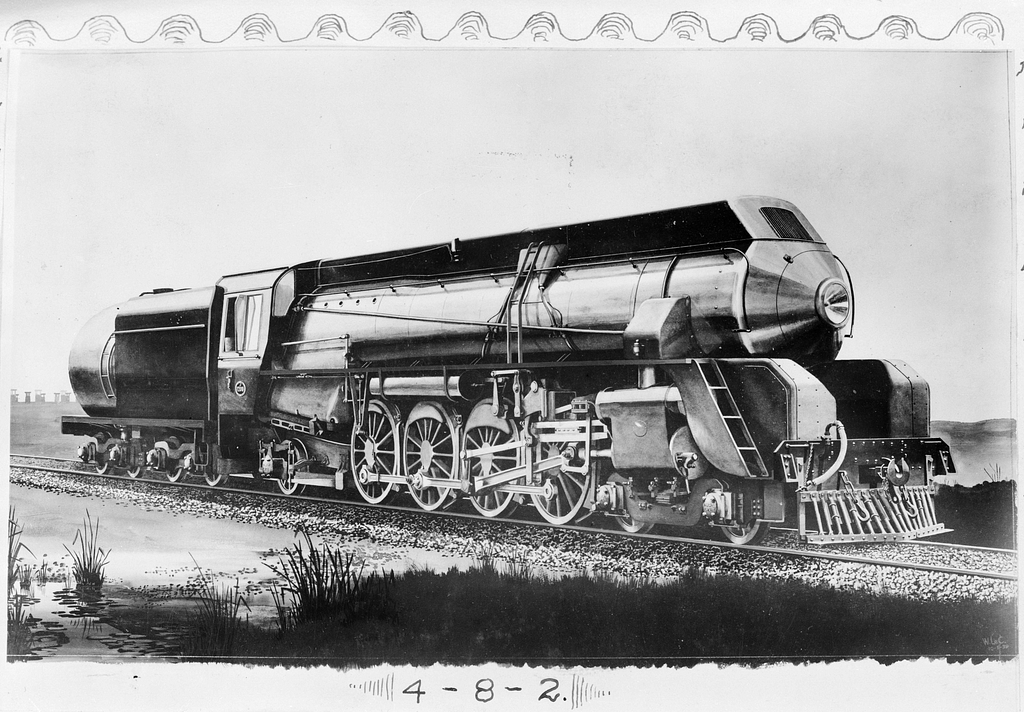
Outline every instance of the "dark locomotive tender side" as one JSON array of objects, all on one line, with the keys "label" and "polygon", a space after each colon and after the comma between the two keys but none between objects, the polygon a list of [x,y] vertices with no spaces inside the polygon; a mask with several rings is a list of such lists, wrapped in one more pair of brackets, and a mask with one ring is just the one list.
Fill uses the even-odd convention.
[{"label": "dark locomotive tender side", "polygon": [[932,476],[954,471],[946,444],[929,436],[928,384],[902,361],[836,361],[843,338],[852,334],[852,285],[846,269],[794,205],[774,198],[744,197],[698,206],[224,277],[214,288],[148,292],[98,314],[81,331],[70,355],[71,384],[88,417],[65,417],[62,432],[89,437],[79,455],[102,471],[121,467],[134,477],[151,468],[174,481],[202,475],[212,487],[233,476],[273,479],[286,494],[308,485],[342,488],[352,483],[365,500],[379,504],[406,490],[425,511],[446,507],[462,497],[486,516],[500,516],[528,503],[552,523],[565,524],[594,515],[612,518],[629,532],[655,526],[715,525],[734,543],[754,543],[795,509],[802,537],[821,542],[905,539],[944,531],[934,517]]}]

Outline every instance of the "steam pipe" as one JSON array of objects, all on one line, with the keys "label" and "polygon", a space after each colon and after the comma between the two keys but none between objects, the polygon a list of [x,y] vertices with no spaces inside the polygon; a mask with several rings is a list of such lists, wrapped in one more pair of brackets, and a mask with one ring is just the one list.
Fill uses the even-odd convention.
[{"label": "steam pipe", "polygon": [[833,477],[845,459],[847,453],[848,443],[845,428],[841,422],[837,420],[826,427],[825,434],[827,437],[830,430],[835,426],[840,442],[840,451],[838,456],[829,468],[820,476],[811,481],[808,485],[818,486]]}]

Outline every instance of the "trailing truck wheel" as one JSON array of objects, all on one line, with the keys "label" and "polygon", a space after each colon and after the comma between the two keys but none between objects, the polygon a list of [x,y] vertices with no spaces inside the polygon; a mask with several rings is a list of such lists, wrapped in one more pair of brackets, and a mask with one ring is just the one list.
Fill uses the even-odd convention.
[{"label": "trailing truck wheel", "polygon": [[393,497],[395,482],[372,482],[365,479],[364,469],[379,475],[396,475],[400,466],[398,419],[387,404],[378,400],[372,400],[368,405],[367,415],[362,430],[353,429],[351,447],[351,460],[353,477],[360,496],[367,502],[373,504],[381,504]]},{"label": "trailing truck wheel", "polygon": [[98,474],[112,474],[114,467],[113,463],[110,460],[104,453],[97,453],[95,469]]},{"label": "trailing truck wheel", "polygon": [[734,544],[743,545],[756,545],[762,542],[766,537],[770,529],[770,523],[759,521],[750,524],[725,527],[721,528],[723,533],[727,540]]},{"label": "trailing truck wheel", "polygon": [[175,483],[182,482],[187,478],[188,470],[181,466],[174,466],[167,470],[166,475],[168,481]]},{"label": "trailing truck wheel", "polygon": [[295,482],[295,478],[296,474],[295,467],[298,463],[308,459],[307,451],[303,443],[297,440],[292,440],[288,453],[287,465],[277,482],[277,484],[281,492],[287,495],[301,494],[306,487]]},{"label": "trailing truck wheel", "polygon": [[139,478],[142,474],[145,468],[141,465],[133,465],[126,468],[126,474],[131,478],[135,479]]},{"label": "trailing truck wheel", "polygon": [[419,485],[419,478],[457,479],[459,462],[456,441],[456,426],[444,406],[431,402],[424,402],[417,405],[411,413],[406,425],[402,451],[404,459],[406,477],[411,478],[409,492],[419,507],[427,511],[434,511],[453,502],[453,488]]}]

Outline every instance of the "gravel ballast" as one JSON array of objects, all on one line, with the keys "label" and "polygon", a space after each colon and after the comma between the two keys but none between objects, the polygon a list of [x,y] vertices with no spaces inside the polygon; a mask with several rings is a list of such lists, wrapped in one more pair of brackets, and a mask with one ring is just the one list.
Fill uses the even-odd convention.
[{"label": "gravel ballast", "polygon": [[[799,580],[818,585],[857,589],[920,600],[1008,602],[1016,599],[1018,582],[970,576],[782,555],[695,544],[626,537],[611,533],[572,531],[354,506],[340,501],[308,501],[194,488],[170,488],[158,482],[99,479],[83,475],[48,473],[11,466],[11,485],[36,488],[71,496],[101,498],[147,509],[258,524],[277,529],[303,530],[338,545],[370,541],[380,549],[396,548],[428,550],[450,555],[489,556],[557,574],[583,572],[658,580],[675,577],[694,567],[709,574]],[[865,557],[995,572],[1016,572],[1016,553],[905,544],[846,545],[821,547],[800,544],[792,533],[778,532],[765,544]],[[53,466],[52,460],[20,463]]]}]

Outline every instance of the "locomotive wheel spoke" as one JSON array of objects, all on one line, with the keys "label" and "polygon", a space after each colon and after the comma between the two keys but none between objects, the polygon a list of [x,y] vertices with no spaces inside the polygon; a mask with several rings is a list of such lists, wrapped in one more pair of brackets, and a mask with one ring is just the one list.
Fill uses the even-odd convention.
[{"label": "locomotive wheel spoke", "polygon": [[[454,423],[444,407],[432,402],[425,402],[416,406],[410,420],[406,425],[406,433],[403,448],[405,472],[408,476],[418,474],[428,478],[455,479],[458,474],[458,459],[453,444]],[[410,483],[409,492],[419,507],[427,511],[434,511],[454,502],[453,488],[429,486],[418,489]]]},{"label": "locomotive wheel spoke", "polygon": [[[497,474],[515,468],[519,463],[518,454],[500,453],[468,458],[466,462],[468,468],[470,479],[489,474]],[[506,443],[515,439],[516,433],[513,424],[508,423],[510,432],[506,432],[493,425],[484,425],[473,427],[466,432],[464,450],[473,450]],[[515,495],[498,489],[471,497],[471,503],[478,512],[488,517],[496,517],[507,513],[515,507]]]},{"label": "locomotive wheel spoke", "polygon": [[395,482],[361,482],[360,473],[364,467],[380,475],[395,475],[399,464],[398,449],[397,420],[386,404],[380,401],[374,400],[369,403],[364,433],[353,429],[351,450],[352,468],[356,487],[362,499],[373,504],[384,503],[394,495]]},{"label": "locomotive wheel spoke", "polygon": [[543,518],[556,525],[568,524],[577,518],[583,506],[593,475],[584,475],[577,473],[559,471],[550,480],[554,487],[555,492],[554,497],[549,500],[542,495],[533,495],[532,499],[536,508]]}]

